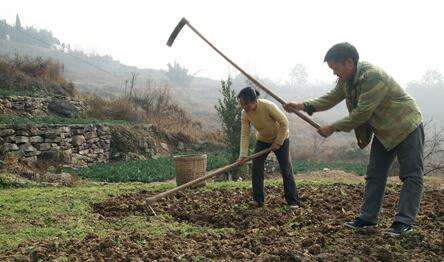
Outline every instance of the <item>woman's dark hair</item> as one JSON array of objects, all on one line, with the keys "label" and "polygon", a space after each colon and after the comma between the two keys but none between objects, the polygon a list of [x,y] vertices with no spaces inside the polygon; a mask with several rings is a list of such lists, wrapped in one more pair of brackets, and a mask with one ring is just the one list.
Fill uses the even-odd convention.
[{"label": "woman's dark hair", "polygon": [[260,92],[256,90],[251,87],[245,87],[238,93],[237,98],[242,100],[248,103],[252,102],[256,102],[260,94]]},{"label": "woman's dark hair", "polygon": [[325,56],[324,61],[325,62],[333,61],[337,63],[342,63],[349,58],[354,62],[355,66],[356,66],[359,60],[359,54],[357,50],[352,44],[345,42],[341,43],[336,44],[329,49]]}]

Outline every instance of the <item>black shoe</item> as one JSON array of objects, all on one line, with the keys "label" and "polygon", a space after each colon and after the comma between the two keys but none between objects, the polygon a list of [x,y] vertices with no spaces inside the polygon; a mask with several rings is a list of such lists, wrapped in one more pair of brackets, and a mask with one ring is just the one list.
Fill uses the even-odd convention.
[{"label": "black shoe", "polygon": [[392,223],[392,224],[389,229],[384,230],[384,233],[393,236],[398,236],[402,234],[407,234],[412,232],[413,231],[412,226],[401,222],[396,221]]},{"label": "black shoe", "polygon": [[358,217],[353,221],[345,222],[344,224],[345,226],[353,229],[362,228],[371,227],[375,227],[376,225],[376,223],[366,222],[368,221],[362,220],[362,219]]}]

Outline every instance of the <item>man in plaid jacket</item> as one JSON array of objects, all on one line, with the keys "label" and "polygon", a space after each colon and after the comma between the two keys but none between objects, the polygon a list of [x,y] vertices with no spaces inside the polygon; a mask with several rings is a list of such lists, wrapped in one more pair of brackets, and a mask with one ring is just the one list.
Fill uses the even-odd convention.
[{"label": "man in plaid jacket", "polygon": [[413,98],[406,93],[393,78],[381,69],[369,63],[359,61],[359,55],[355,47],[348,43],[339,43],[330,48],[326,55],[324,60],[332,70],[334,74],[339,77],[335,88],[327,94],[319,98],[299,103],[288,103],[285,107],[286,111],[302,110],[311,115],[315,112],[325,111],[333,107],[345,99],[349,115],[329,125],[323,127],[318,130],[319,134],[328,138],[333,132],[348,132],[354,130],[359,148],[367,147],[373,136],[369,163],[367,168],[365,188],[360,215],[353,221],[344,224],[352,228],[360,228],[376,225],[384,194],[388,171],[395,157],[397,157],[400,167],[400,178],[403,182],[396,216],[392,225],[385,232],[394,235],[411,232],[413,223],[418,212],[423,190],[423,161],[424,131],[421,113]]}]

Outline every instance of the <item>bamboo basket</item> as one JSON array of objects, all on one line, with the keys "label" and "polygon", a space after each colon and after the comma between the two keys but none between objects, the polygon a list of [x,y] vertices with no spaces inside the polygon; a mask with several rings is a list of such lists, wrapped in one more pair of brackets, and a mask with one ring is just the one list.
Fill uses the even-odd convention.
[{"label": "bamboo basket", "polygon": [[[176,181],[177,187],[181,185],[196,179],[205,175],[207,164],[207,154],[201,155],[182,155],[173,157],[173,161],[175,166],[176,174]],[[203,181],[195,186],[201,186],[205,185],[205,181]]]}]

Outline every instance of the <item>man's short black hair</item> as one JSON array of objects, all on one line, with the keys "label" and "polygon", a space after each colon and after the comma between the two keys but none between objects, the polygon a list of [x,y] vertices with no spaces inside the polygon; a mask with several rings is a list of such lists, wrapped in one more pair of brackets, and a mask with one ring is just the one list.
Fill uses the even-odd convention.
[{"label": "man's short black hair", "polygon": [[353,60],[353,61],[356,66],[359,60],[359,55],[357,49],[351,44],[347,42],[342,42],[344,43],[340,43],[336,44],[329,49],[326,54],[324,60],[324,62],[333,61],[337,63],[342,63],[349,58]]}]

